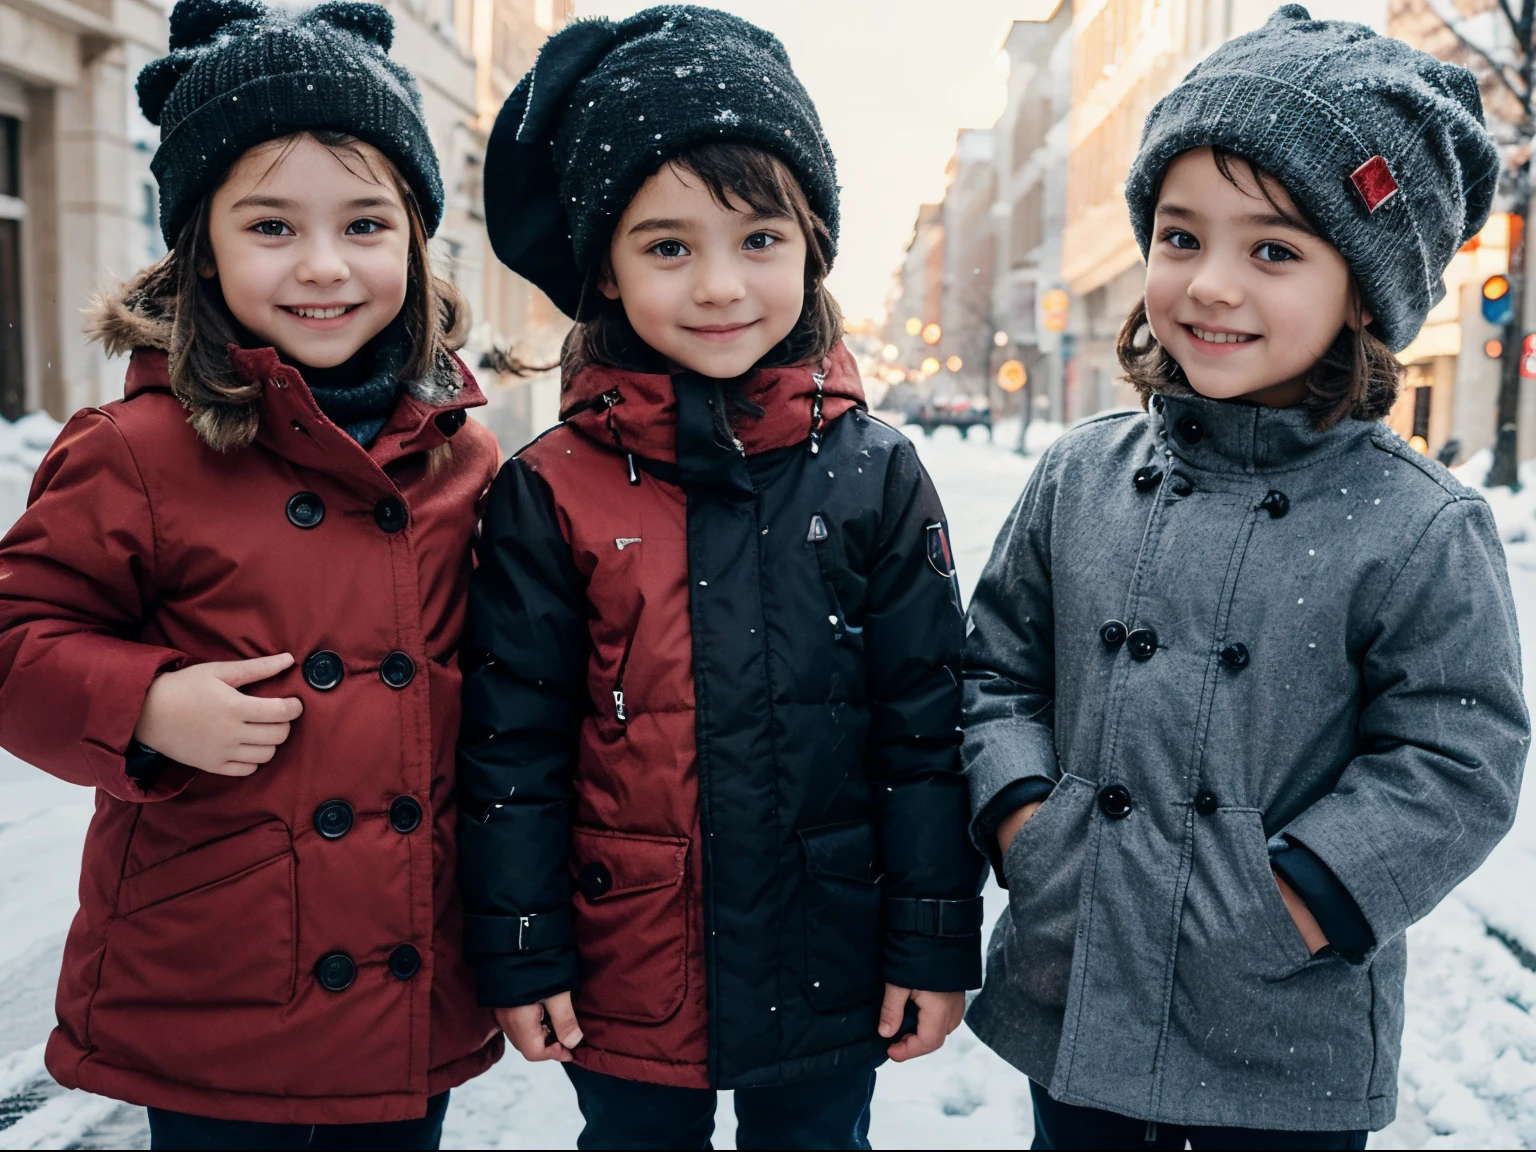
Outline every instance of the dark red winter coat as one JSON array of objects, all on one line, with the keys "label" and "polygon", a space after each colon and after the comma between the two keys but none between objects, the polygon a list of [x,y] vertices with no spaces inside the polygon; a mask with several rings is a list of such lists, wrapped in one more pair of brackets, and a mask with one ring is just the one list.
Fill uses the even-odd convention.
[{"label": "dark red winter coat", "polygon": [[739,448],[715,435],[716,385],[701,377],[590,369],[567,383],[568,420],[519,453],[500,473],[487,504],[465,638],[466,724],[460,760],[460,849],[470,951],[484,1004],[517,1005],[570,989],[585,1037],[574,1053],[579,1066],[628,1079],[696,1088],[768,1085],[879,1063],[888,1044],[875,1031],[884,982],[944,992],[979,986],[982,859],[968,841],[969,806],[958,759],[962,622],[939,500],[908,439],[868,416],[853,359],[841,346],[825,364],[760,370],[741,387],[765,415],[733,417]]},{"label": "dark red winter coat", "polygon": [[[459,645],[477,507],[498,463],[494,438],[463,411],[484,401],[467,369],[409,385],[377,441],[366,451],[321,413],[300,376],[270,348],[236,353],[238,372],[262,386],[255,444],[220,455],[203,442],[169,388],[165,352],[143,348],[132,354],[124,400],[80,412],[63,429],[36,476],[28,510],[0,543],[0,746],[55,776],[97,789],[96,811],[85,842],[79,909],[68,936],[46,1064],[59,1083],[138,1104],[239,1120],[312,1124],[401,1120],[424,1115],[427,1098],[477,1075],[497,1059],[502,1044],[490,1013],[476,1007],[455,886],[454,746],[460,719]],[[125,757],[149,684],[158,673],[198,662],[235,660],[288,651],[299,663],[248,692],[301,698],[305,711],[273,760],[248,778],[227,778],[170,765],[147,788],[128,775]]]}]

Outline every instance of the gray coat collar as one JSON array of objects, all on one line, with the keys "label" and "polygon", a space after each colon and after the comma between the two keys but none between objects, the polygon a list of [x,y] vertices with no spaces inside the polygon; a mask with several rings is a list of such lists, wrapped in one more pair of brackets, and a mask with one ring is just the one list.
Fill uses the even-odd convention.
[{"label": "gray coat collar", "polygon": [[1246,473],[1293,469],[1336,455],[1370,434],[1375,423],[1349,419],[1323,432],[1313,428],[1306,412],[1300,408],[1279,409],[1193,395],[1161,394],[1153,397],[1149,418],[1166,448],[1190,466],[1211,472]]}]

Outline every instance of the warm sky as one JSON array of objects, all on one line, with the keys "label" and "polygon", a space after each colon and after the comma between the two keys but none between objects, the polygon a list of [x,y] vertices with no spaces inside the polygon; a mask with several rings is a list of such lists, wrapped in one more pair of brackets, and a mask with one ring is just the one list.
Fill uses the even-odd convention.
[{"label": "warm sky", "polygon": [[[991,126],[1002,108],[1006,80],[995,63],[1011,20],[1046,17],[1054,6],[1050,0],[713,0],[713,4],[769,28],[784,42],[800,78],[815,101],[837,160],[843,190],[840,254],[829,282],[850,320],[880,315],[893,271],[910,234],[919,204],[943,196],[945,166],[960,128]],[[1317,18],[1342,17],[1378,22],[1386,0],[1313,0],[1309,8]],[[652,0],[576,0],[576,15],[621,18],[651,5]]]}]

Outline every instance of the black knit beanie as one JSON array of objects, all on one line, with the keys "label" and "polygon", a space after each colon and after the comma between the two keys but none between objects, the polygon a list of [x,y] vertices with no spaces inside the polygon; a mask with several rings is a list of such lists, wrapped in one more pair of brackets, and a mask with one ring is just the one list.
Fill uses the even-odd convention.
[{"label": "black knit beanie", "polygon": [[138,75],[137,92],[145,118],[162,128],[161,144],[151,163],[161,195],[160,223],[167,246],[171,246],[199,201],[249,148],[304,129],[328,129],[347,133],[380,149],[397,167],[415,195],[428,235],[434,233],[443,212],[443,193],[436,155],[423,117],[419,91],[412,75],[388,57],[394,27],[391,15],[378,4],[331,0],[299,15],[267,7],[253,0],[179,0],[170,14],[170,54],[147,65]]},{"label": "black knit beanie", "polygon": [[1221,45],[1155,106],[1145,122],[1139,151],[1124,187],[1132,223],[1144,256],[1148,252],[1158,191],[1168,164],[1183,151],[1206,146],[1225,147],[1274,175],[1352,268],[1373,319],[1371,327],[1394,352],[1403,349],[1418,332],[1428,312],[1444,296],[1443,271],[1458,249],[1481,229],[1488,217],[1500,170],[1497,149],[1485,126],[1477,80],[1472,73],[1356,23],[1313,20],[1301,4],[1286,4],[1262,28]]},{"label": "black knit beanie", "polygon": [[755,146],[781,159],[797,177],[811,208],[830,230],[825,260],[834,260],[838,223],[838,192],[834,160],[814,108],[777,37],[742,19],[711,8],[663,4],[616,23],[603,18],[573,22],[550,39],[501,109],[488,145],[484,181],[486,220],[494,250],[503,263],[542,289],[563,312],[579,320],[586,276],[603,258],[617,220],[644,182],[668,161],[708,142],[735,142]]}]

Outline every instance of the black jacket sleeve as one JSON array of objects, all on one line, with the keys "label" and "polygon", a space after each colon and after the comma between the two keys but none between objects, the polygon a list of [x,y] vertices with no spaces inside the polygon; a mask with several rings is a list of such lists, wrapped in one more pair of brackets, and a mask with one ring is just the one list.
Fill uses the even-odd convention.
[{"label": "black jacket sleeve", "polygon": [[931,991],[956,991],[981,986],[982,902],[979,893],[987,865],[967,836],[970,816],[966,782],[960,770],[961,692],[959,677],[963,622],[942,506],[910,443],[893,452],[886,479],[881,523],[873,551],[864,628],[870,719],[868,762],[886,889],[885,979],[892,984]]},{"label": "black jacket sleeve", "polygon": [[493,1008],[525,1005],[575,987],[577,970],[571,935],[569,854],[570,790],[580,725],[589,705],[585,676],[588,646],[586,591],[559,526],[549,487],[524,463],[514,458],[504,466],[490,491],[476,554],[463,647],[464,709],[458,760],[458,867],[466,914],[466,951],[476,971],[480,1004]]}]

